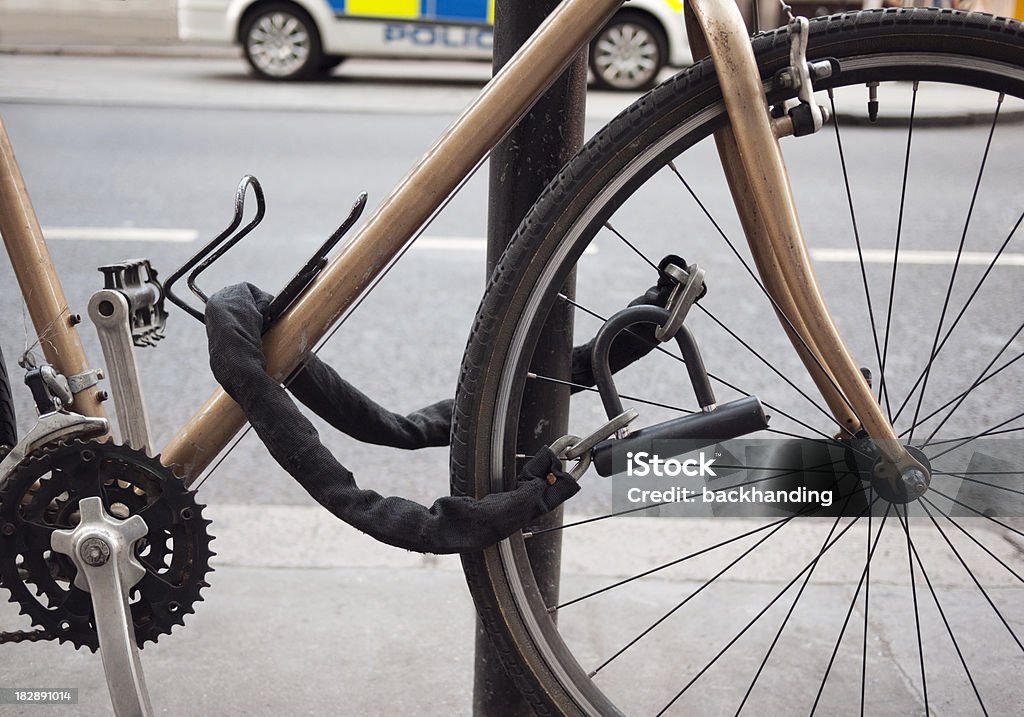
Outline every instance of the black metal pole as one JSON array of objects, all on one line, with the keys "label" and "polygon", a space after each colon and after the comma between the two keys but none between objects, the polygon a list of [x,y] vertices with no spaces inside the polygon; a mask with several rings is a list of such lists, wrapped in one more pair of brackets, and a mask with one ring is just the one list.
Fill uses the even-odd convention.
[{"label": "black metal pole", "polygon": [[[540,193],[583,143],[587,69],[584,51],[516,127],[490,154],[487,274],[492,271],[515,230]],[[482,627],[477,625],[473,713],[475,717],[531,717],[533,713],[503,669]],[[530,455],[567,432],[569,389],[554,390],[547,382],[536,391],[526,390],[520,417],[520,449]],[[494,71],[500,69],[557,4],[557,0],[495,0]],[[532,368],[543,375],[569,379],[572,342],[571,306],[565,305],[548,318]],[[557,531],[530,540],[528,550],[535,577],[549,605],[557,603],[560,569],[561,533]],[[542,528],[561,524],[562,518],[561,509],[545,517]],[[573,286],[563,288],[572,297]]]}]

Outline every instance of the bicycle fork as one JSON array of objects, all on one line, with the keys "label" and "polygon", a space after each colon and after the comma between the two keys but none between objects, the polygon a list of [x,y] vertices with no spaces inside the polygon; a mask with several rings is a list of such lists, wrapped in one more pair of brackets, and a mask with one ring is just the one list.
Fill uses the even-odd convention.
[{"label": "bicycle fork", "polygon": [[[714,136],[734,202],[761,278],[789,338],[845,436],[853,437],[864,431],[882,455],[876,471],[892,483],[901,482],[912,493],[924,492],[930,478],[929,470],[909,453],[896,435],[840,335],[828,309],[812,267],[792,195],[790,183],[747,31],[734,0],[693,0],[686,4],[688,37],[695,56],[709,54],[715,66],[730,123]],[[792,44],[790,77],[804,76],[801,98],[816,131],[823,119],[821,109],[814,106],[810,91],[810,77],[814,68],[808,66],[805,55],[807,34],[806,19],[791,22]]]}]

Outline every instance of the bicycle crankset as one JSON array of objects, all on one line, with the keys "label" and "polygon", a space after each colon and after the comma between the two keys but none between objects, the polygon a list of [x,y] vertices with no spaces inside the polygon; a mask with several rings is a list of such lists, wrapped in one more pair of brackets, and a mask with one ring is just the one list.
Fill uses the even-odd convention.
[{"label": "bicycle crankset", "polygon": [[149,532],[134,545],[135,556],[146,573],[130,591],[129,600],[136,641],[140,648],[183,623],[184,614],[193,613],[209,568],[211,537],[200,506],[181,480],[156,459],[127,446],[101,442],[76,440],[48,447],[25,458],[13,471],[0,493],[0,582],[10,593],[9,601],[19,603],[20,611],[60,641],[97,650],[98,640],[90,594],[75,586],[76,568],[70,559],[50,547],[53,531],[72,529],[80,521],[79,504],[82,499],[99,496],[107,513],[116,518],[142,516]]}]

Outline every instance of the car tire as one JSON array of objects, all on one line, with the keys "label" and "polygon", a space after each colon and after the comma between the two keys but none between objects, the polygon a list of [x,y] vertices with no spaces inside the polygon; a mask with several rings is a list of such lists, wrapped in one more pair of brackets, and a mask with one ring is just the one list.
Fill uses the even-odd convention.
[{"label": "car tire", "polygon": [[603,89],[636,91],[648,89],[654,85],[660,71],[667,62],[668,46],[666,35],[659,23],[646,14],[635,12],[620,12],[609,21],[590,44],[589,62],[595,86]]},{"label": "car tire", "polygon": [[324,55],[320,63],[319,74],[325,76],[330,74],[334,69],[347,60],[347,57],[338,55]]},{"label": "car tire", "polygon": [[244,18],[241,28],[240,38],[246,58],[255,73],[263,78],[277,81],[306,79],[321,71],[325,59],[323,55],[319,33],[311,17],[298,7],[287,3],[271,3],[258,7]]}]

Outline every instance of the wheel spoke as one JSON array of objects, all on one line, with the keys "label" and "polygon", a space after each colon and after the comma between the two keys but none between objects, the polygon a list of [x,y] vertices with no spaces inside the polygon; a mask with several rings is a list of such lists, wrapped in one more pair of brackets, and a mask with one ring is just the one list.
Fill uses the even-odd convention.
[{"label": "wheel spoke", "polygon": [[[567,386],[575,392],[581,391],[585,391],[593,393],[600,393],[596,387],[582,385],[577,383],[529,372],[526,377],[529,379],[539,380],[558,385]],[[633,402],[641,404],[675,411],[686,414],[692,414],[697,411],[685,408],[670,404],[663,403],[637,397],[626,394],[620,394],[620,398]]]},{"label": "wheel spoke", "polygon": [[[839,160],[843,175],[847,204],[849,209],[851,225],[856,246],[861,276],[877,363],[881,372],[882,358],[879,338],[864,259],[861,241],[850,183],[841,136],[839,119],[835,104],[833,91],[830,87],[828,93],[831,109],[832,123],[837,146]],[[879,392],[880,399],[884,399],[888,416],[892,415],[888,396],[882,389],[885,381],[880,381]]]},{"label": "wheel spoke", "polygon": [[[724,241],[760,290],[772,305],[781,321],[788,327],[790,334],[798,339],[804,350],[814,361],[823,375],[827,376],[838,394],[852,409],[842,390],[795,327],[790,319],[775,300],[746,260],[740,253],[702,201],[697,195],[672,160],[667,165],[683,185],[719,235]],[[753,349],[720,322],[698,303],[697,307],[701,309],[756,356],[813,405],[843,430],[852,435],[852,432],[830,413],[784,376]]]},{"label": "wheel spoke", "polygon": [[[998,432],[1005,433],[1011,431],[996,431],[1007,424],[1024,417],[1024,411],[1014,416],[1005,420],[998,424],[963,440],[954,446],[934,455],[928,456],[929,460],[933,461],[953,451],[957,450],[963,446],[973,441],[987,436],[994,435]],[[1024,427],[1019,427],[1011,430],[1024,430]],[[933,445],[935,444],[925,444],[925,446]]]},{"label": "wheel spoke", "polygon": [[817,401],[795,384],[795,382],[784,374],[771,362],[703,306],[697,303],[696,308],[701,311],[763,364],[812,405],[823,415],[842,429],[849,432],[848,428],[844,426],[828,411]]},{"label": "wheel spoke", "polygon": [[816,711],[838,652],[847,627],[855,607],[877,545],[885,526],[891,507],[890,503],[887,508],[877,534],[868,554],[867,560],[859,581],[852,598],[845,618],[828,663],[809,714],[813,716]]},{"label": "wheel spoke", "polygon": [[[951,626],[942,607],[941,603],[916,548],[909,534],[909,518],[900,518],[907,533],[908,545],[919,568],[952,643],[978,702],[983,714],[987,717],[988,713],[983,701],[976,683]],[[922,672],[923,670],[923,657],[922,659]]]},{"label": "wheel spoke", "polygon": [[[980,378],[986,374],[1010,345],[1024,329],[1024,321],[1018,328],[992,359],[986,366],[968,389],[956,402],[939,424],[930,434],[928,438],[923,445],[928,445],[928,441],[932,440],[938,432],[950,419],[967,399],[970,393],[978,384]],[[913,425],[918,424],[915,416],[915,421],[911,428],[911,432],[908,441],[912,440],[913,434]]]},{"label": "wheel spoke", "polygon": [[738,717],[746,704],[758,680],[767,664],[802,596],[812,576],[818,560],[823,554],[843,515],[845,515],[854,493],[851,493],[847,498],[837,517],[824,541],[813,566],[807,573],[790,607],[782,621],[776,633],[754,675],[735,714]]},{"label": "wheel spoke", "polygon": [[[977,283],[940,341],[935,353],[936,358],[943,349],[971,305],[1007,247],[1024,221],[1024,211],[1022,213],[988,265]],[[925,378],[926,370],[922,370],[912,387],[907,398],[901,406],[893,420],[897,419],[909,401],[910,397]],[[935,415],[936,411],[918,422],[919,425]]]},{"label": "wheel spoke", "polygon": [[604,227],[610,231],[624,243],[642,259],[656,271],[660,274],[660,270],[657,264],[655,263],[632,242],[628,239],[620,232],[612,226],[610,222],[605,222]]},{"label": "wheel spoke", "polygon": [[922,496],[922,500],[926,501],[950,523],[991,557],[1019,581],[1024,585],[1024,578],[1015,571],[1005,562],[950,516],[944,513],[932,502],[926,496]]},{"label": "wheel spoke", "polygon": [[[794,514],[751,530],[685,556],[660,565],[559,604],[548,608],[548,613],[554,613],[562,609],[616,589],[622,586],[664,570],[749,536],[777,526],[779,527],[796,517],[806,517],[820,511],[824,507],[807,506]],[[721,489],[726,490],[749,486],[761,482],[791,475],[792,472],[780,474]],[[861,488],[853,491],[845,497],[848,501],[854,495],[861,494],[865,490]],[[838,479],[832,483],[837,484]],[[717,576],[710,581],[715,580]]]},{"label": "wheel spoke", "polygon": [[907,538],[907,555],[914,612],[917,643],[925,711],[926,715],[930,714],[924,653],[921,629],[921,624],[912,547],[912,541],[910,533],[909,518],[901,514],[898,504],[895,509],[896,514],[902,525]]},{"label": "wheel spoke", "polygon": [[999,620],[1007,630],[1014,641],[1024,654],[1024,645],[1018,637],[999,609],[995,604],[974,573],[938,523],[931,511],[924,503],[920,503],[923,508],[940,534],[955,556],[997,616]]},{"label": "wheel spoke", "polygon": [[[795,575],[750,621],[689,681],[657,714],[660,717],[728,651],[750,628],[754,626],[789,589],[806,573],[813,570],[822,556],[836,544],[858,521],[867,512],[873,507],[869,505],[836,536],[831,542],[827,541],[816,556]],[[839,517],[836,522],[838,525]]]},{"label": "wheel spoke", "polygon": [[[983,372],[981,376],[970,387],[951,399],[941,406],[933,411],[927,416],[921,419],[920,424],[923,424],[954,403],[965,397],[976,388],[994,377],[1017,361],[1024,357],[1024,351],[1008,361],[999,368],[987,375]],[[936,445],[950,441],[949,438],[941,441],[933,441],[928,445]],[[906,436],[910,429],[907,428],[899,434],[900,438]]]},{"label": "wheel spoke", "polygon": [[[864,593],[864,618],[861,675],[860,704],[860,715],[863,717],[865,709],[867,661],[867,648],[869,628],[870,586],[871,582],[870,569],[872,555],[874,550],[871,538],[872,532],[872,516],[869,512],[865,551],[866,551]],[[874,500],[874,491],[872,487],[868,493]],[[880,526],[879,535],[882,531]]]},{"label": "wheel spoke", "polygon": [[932,367],[938,354],[938,345],[959,267],[962,254],[985,170],[1004,95],[1000,94],[987,139],[986,144],[960,240],[954,265],[951,273],[928,361],[918,397],[908,442],[913,440],[914,428],[918,422]]},{"label": "wheel spoke", "polygon": [[[966,474],[951,472],[937,472],[933,471],[933,475],[945,475],[969,482],[1008,492],[1024,495],[1024,491],[1007,486],[980,480]],[[1023,475],[1019,472],[1009,474],[1013,475]]]},{"label": "wheel spoke", "polygon": [[[879,368],[881,374],[880,378],[879,395],[886,396],[886,406],[889,407],[888,390],[886,383],[886,369],[898,266],[899,255],[906,204],[907,185],[913,136],[913,132],[917,95],[919,87],[918,83],[914,82],[913,87],[903,170],[893,261],[887,306],[886,319],[883,343],[882,356]],[[894,423],[896,419],[889,410],[890,423]]]},{"label": "wheel spoke", "polygon": [[554,532],[559,532],[571,528],[594,523],[613,518],[631,514],[641,512],[666,505],[670,505],[672,501],[665,501],[633,508],[584,519],[547,528],[522,533],[523,538],[527,539]]},{"label": "wheel spoke", "polygon": [[[827,440],[836,445],[841,444],[826,433],[772,404],[762,401],[763,406],[813,432],[818,436]],[[667,350],[661,344],[634,332],[630,328],[625,330],[635,338],[653,345],[653,349],[685,365],[685,361],[682,357]],[[567,297],[563,294],[558,294],[559,298],[603,323],[608,320],[599,313],[592,310]],[[746,397],[753,395],[713,373],[708,371],[707,375],[710,379]],[[651,405],[663,407],[688,413],[696,412],[689,410],[633,398],[635,400]],[[775,429],[767,428],[767,432],[799,438],[804,438],[796,434],[789,433]],[[831,422],[836,422],[831,414],[825,413]],[[629,398],[623,394],[622,398]]]},{"label": "wheel spoke", "polygon": [[1002,435],[1024,431],[1024,426],[1000,430],[987,430],[984,434],[971,437],[960,437],[935,441],[929,444],[929,448],[950,443],[963,442],[969,442],[977,438],[998,435]]},{"label": "wheel spoke", "polygon": [[751,554],[792,520],[796,516],[790,516],[780,521],[767,535],[762,537],[753,545],[719,571],[711,578],[658,619],[594,669],[588,676],[593,677],[645,637],[679,610],[733,567]]},{"label": "wheel spoke", "polygon": [[[951,501],[955,504],[967,509],[977,515],[998,525],[1003,528],[1008,530],[1021,537],[1024,537],[1024,532],[1020,531],[1005,523],[949,495],[934,487],[934,485],[929,487],[929,491],[937,494]],[[940,511],[940,514],[947,515]]]}]

